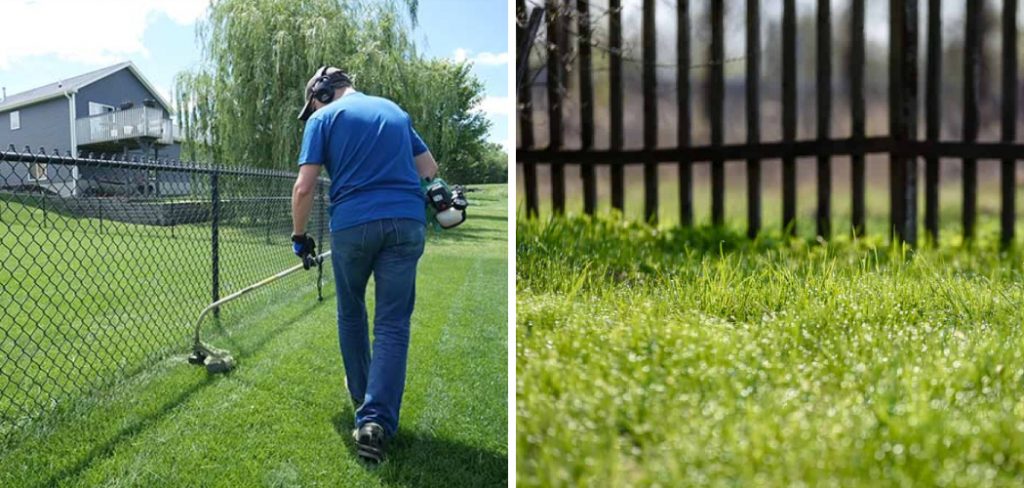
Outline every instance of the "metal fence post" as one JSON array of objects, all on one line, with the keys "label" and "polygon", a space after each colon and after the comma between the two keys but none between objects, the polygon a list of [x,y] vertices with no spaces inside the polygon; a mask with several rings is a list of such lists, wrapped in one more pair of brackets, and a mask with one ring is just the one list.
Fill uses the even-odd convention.
[{"label": "metal fence post", "polygon": [[[211,261],[212,283],[212,302],[219,300],[219,224],[220,216],[219,175],[216,170],[211,173],[210,181],[211,191]],[[214,317],[219,319],[219,308],[214,308]]]},{"label": "metal fence post", "polygon": [[[890,86],[890,118],[891,132],[896,143],[916,140],[917,126],[917,40],[918,12],[916,0],[898,0],[891,3]],[[894,152],[890,155],[892,196],[891,207],[893,232],[895,238],[912,246],[916,245],[917,227],[917,155],[907,155]]]}]

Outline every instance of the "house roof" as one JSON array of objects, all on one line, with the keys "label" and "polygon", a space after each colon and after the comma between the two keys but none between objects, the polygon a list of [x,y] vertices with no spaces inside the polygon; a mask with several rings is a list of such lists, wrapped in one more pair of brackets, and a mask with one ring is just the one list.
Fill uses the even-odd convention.
[{"label": "house roof", "polygon": [[55,82],[9,96],[0,103],[0,111],[6,111],[64,95],[66,93],[76,92],[82,88],[123,69],[129,69],[152,94],[155,98],[169,113],[173,111],[170,105],[141,73],[131,60],[120,63]]}]

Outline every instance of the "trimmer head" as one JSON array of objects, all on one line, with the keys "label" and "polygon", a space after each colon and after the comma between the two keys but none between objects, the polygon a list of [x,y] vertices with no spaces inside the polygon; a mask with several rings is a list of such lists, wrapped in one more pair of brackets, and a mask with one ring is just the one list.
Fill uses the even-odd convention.
[{"label": "trimmer head", "polygon": [[322,265],[323,259],[331,255],[331,250],[316,256],[308,255],[303,258],[303,263],[290,268],[235,292],[208,305],[199,315],[194,327],[193,352],[188,358],[189,363],[196,366],[205,366],[208,373],[215,374],[228,372],[235,368],[236,362],[229,352],[209,346],[201,341],[200,329],[207,314],[226,303],[252,291],[282,278],[301,269],[308,269],[313,266],[319,267],[321,275],[318,279],[318,297],[322,299],[320,292],[322,281]]},{"label": "trimmer head", "polygon": [[236,366],[236,362],[229,352],[225,350],[217,349],[200,342],[194,345],[193,352],[188,359],[188,363],[198,366],[205,366],[207,372],[212,374],[223,373],[230,371]]}]

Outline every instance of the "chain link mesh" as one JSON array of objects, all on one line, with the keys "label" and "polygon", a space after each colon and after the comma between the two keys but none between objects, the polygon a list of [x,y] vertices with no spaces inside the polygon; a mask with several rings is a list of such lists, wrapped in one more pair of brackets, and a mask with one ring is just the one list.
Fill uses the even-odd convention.
[{"label": "chain link mesh", "polygon": [[[291,218],[290,195],[295,173],[164,160],[128,160],[102,155],[64,155],[11,147],[0,153],[0,439],[53,409],[62,402],[86,394],[145,367],[152,360],[187,349],[196,314],[218,296],[223,296],[298,263],[290,248]],[[327,181],[321,178],[309,228],[321,252],[327,250]],[[244,311],[255,299],[250,295],[223,309]],[[309,275],[299,274],[296,279],[315,281]]]}]

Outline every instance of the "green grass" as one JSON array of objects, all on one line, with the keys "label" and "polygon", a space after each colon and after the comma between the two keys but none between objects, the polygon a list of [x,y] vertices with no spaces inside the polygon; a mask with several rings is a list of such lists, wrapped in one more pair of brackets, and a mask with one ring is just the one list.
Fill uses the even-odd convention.
[{"label": "green grass", "polygon": [[[189,325],[211,298],[211,243],[209,222],[171,227],[155,227],[91,218],[73,218],[46,211],[29,201],[8,195],[0,204],[0,222],[5,230],[0,236],[0,306],[3,320],[0,324],[0,367],[4,372],[0,380],[0,435],[58,404],[125,375],[135,373],[148,362],[187,345]],[[220,230],[220,289],[223,296],[295,263],[288,250],[289,222],[274,221],[272,238],[268,240],[264,228],[243,227],[229,221]],[[252,300],[243,299],[241,304],[222,314],[225,327],[247,312],[246,304]]]},{"label": "green grass", "polygon": [[[867,233],[884,234],[888,232],[890,203],[887,163],[877,164],[869,162],[866,199]],[[813,159],[798,159],[798,171],[802,178],[797,185],[797,233],[802,237],[814,237],[817,206],[816,182],[812,179],[815,172]],[[944,175],[940,187],[939,215],[943,233],[948,237],[961,236],[962,182]],[[680,218],[677,175],[670,165],[663,165],[659,173],[658,226],[666,228],[678,225]],[[766,170],[763,175],[761,212],[763,228],[771,233],[782,228],[782,200],[780,174]],[[837,170],[833,175],[831,204],[833,217],[832,228],[834,236],[851,230],[852,196],[848,175]],[[726,181],[725,202],[725,224],[738,230],[747,228],[747,199],[745,175],[730,175]],[[1000,207],[998,174],[994,169],[995,161],[980,161],[978,207],[979,219],[998,218]],[[710,225],[711,194],[707,166],[699,165],[694,167],[695,177],[692,188],[693,218],[696,226]],[[626,172],[623,214],[629,220],[644,220],[644,190],[639,167],[629,167]],[[567,169],[566,212],[570,214],[583,214],[582,183],[578,176],[578,166],[571,166]],[[597,210],[601,215],[610,212],[610,182],[603,168],[599,168]],[[543,218],[551,214],[550,183],[545,179],[539,188],[539,212]],[[919,179],[918,218],[923,226],[925,199],[922,174]],[[1017,215],[1024,215],[1024,186],[1018,185],[1016,197]],[[525,211],[525,192],[521,182],[516,197],[520,214]],[[731,171],[746,164],[742,162],[726,162]],[[999,232],[995,227],[980,227],[981,231]],[[541,165],[541,173],[546,174],[546,166]]]},{"label": "green grass", "polygon": [[[344,391],[342,362],[338,348],[333,285],[325,288],[325,302],[317,303],[310,273],[254,294],[246,303],[226,305],[221,329],[210,327],[210,343],[233,351],[240,367],[227,376],[211,376],[185,362],[185,346],[137,368],[132,375],[114,375],[113,384],[95,393],[64,400],[54,412],[19,430],[0,446],[0,486],[500,486],[507,480],[507,188],[495,185],[473,195],[472,219],[457,230],[430,236],[419,268],[417,305],[412,322],[408,382],[402,410],[401,428],[384,465],[369,468],[357,460],[350,439],[352,411]],[[182,302],[183,316],[193,316],[199,309]],[[244,245],[257,246],[256,238]]]},{"label": "green grass", "polygon": [[[953,241],[915,251],[889,246],[878,237],[855,241],[844,237],[823,245],[810,240],[780,240],[777,231],[755,242],[745,240],[740,229],[657,229],[612,218],[571,217],[517,222],[517,366],[517,482],[523,486],[1014,486],[1024,484],[1024,363],[1021,326],[1024,321],[1024,266],[1019,252],[1001,253],[991,239],[982,239],[969,249]],[[997,223],[986,218],[980,235],[995,236]]]}]

